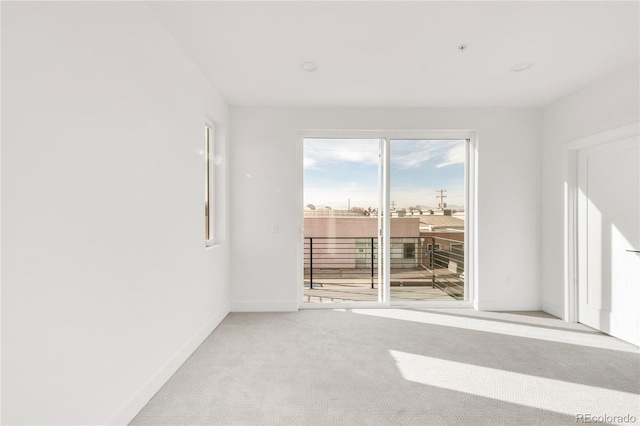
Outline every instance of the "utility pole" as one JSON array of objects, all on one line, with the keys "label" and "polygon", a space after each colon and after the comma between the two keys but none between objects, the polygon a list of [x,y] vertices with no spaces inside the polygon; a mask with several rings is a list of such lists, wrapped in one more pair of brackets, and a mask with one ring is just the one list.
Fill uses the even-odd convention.
[{"label": "utility pole", "polygon": [[350,203],[350,198],[348,198],[348,210],[350,211],[351,210]]},{"label": "utility pole", "polygon": [[391,203],[391,210],[394,210],[395,212],[396,207],[396,203],[397,202],[393,201]]},{"label": "utility pole", "polygon": [[445,206],[444,200],[447,196],[443,194],[447,191],[442,189],[441,189],[439,190],[435,190],[437,191],[435,192],[440,194],[435,197],[440,199],[439,206],[439,208],[443,210]]}]

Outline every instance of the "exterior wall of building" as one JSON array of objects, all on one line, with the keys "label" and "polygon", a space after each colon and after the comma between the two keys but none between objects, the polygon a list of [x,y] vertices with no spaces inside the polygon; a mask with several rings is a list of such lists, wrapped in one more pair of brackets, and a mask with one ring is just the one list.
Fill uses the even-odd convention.
[{"label": "exterior wall of building", "polygon": [[[436,231],[432,232],[421,232],[420,235],[421,238],[425,238],[424,244],[429,244],[431,239],[431,238],[435,238],[435,244],[439,244],[441,249],[449,251],[451,249],[451,245],[457,242],[464,245],[464,232],[459,232]],[[447,240],[455,240],[455,242]]]},{"label": "exterior wall of building", "polygon": [[[304,217],[304,233],[305,237],[352,237],[356,238],[367,237],[378,237],[378,219],[364,216],[360,217]],[[391,221],[391,237],[418,237],[420,234],[419,228],[420,222],[418,217],[409,217],[405,218],[393,218]]]},{"label": "exterior wall of building", "polygon": [[[305,270],[310,267],[310,260],[311,244],[313,248],[313,268],[370,268],[372,255],[374,259],[374,268],[377,268],[377,235],[378,223],[377,218],[363,217],[304,217],[304,251],[305,255],[304,264]],[[454,240],[464,244],[464,232],[420,232],[420,220],[417,216],[391,219],[391,269],[414,268],[428,264],[429,253],[427,249],[431,238],[436,238],[436,243],[441,251],[450,252],[452,242],[447,240]]]}]

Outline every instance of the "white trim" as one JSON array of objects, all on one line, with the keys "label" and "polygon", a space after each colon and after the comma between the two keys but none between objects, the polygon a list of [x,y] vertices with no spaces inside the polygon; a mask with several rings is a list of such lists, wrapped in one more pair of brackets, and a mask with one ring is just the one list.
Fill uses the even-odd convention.
[{"label": "white trim", "polygon": [[231,302],[231,312],[296,312],[299,308],[299,303],[295,301],[265,302],[255,301],[249,302]]},{"label": "white trim", "polygon": [[542,305],[542,311],[558,318],[562,318],[563,314],[563,308],[560,306],[554,304],[543,302]]},{"label": "white trim", "polygon": [[590,147],[631,137],[640,134],[640,122],[635,122],[630,124],[620,127],[566,142],[564,145],[564,149],[575,150],[583,148]]},{"label": "white trim", "polygon": [[[297,228],[299,232],[296,251],[296,286],[298,306],[302,306],[304,302],[304,229],[304,213],[297,215]],[[296,147],[296,168],[295,172],[297,175],[298,181],[301,182],[301,191],[296,191],[297,193],[293,195],[296,199],[296,205],[302,207],[304,210],[304,165],[303,161],[304,151],[304,138],[299,132]]]},{"label": "white trim", "polygon": [[225,318],[230,311],[227,304],[218,314],[214,316],[167,361],[130,399],[104,424],[115,425],[125,425],[129,423],[182,365]]},{"label": "white trim", "polygon": [[[466,140],[465,189],[465,298],[464,303],[472,305],[474,309],[479,310],[478,289],[479,288],[477,257],[478,250],[477,205],[478,175],[478,135],[476,130],[298,130],[298,137],[297,170],[302,173],[303,140],[307,138],[311,139],[315,138],[338,139],[350,138],[359,139],[379,139],[383,141],[382,160],[384,164],[383,170],[388,170],[390,140],[399,139]],[[384,268],[381,283],[384,285],[379,285],[380,302],[373,302],[371,307],[391,307],[389,274],[390,270],[390,244],[386,244]],[[303,259],[298,254],[297,278],[298,300],[299,308],[329,308],[334,306],[345,307],[345,303],[304,303],[303,276]],[[383,241],[390,241],[389,182],[389,176],[378,177],[386,189],[381,195],[383,216]],[[401,302],[405,306],[419,306],[423,303],[432,303],[418,300],[415,305],[411,302]],[[362,307],[369,306],[369,302],[359,302],[355,307]],[[304,231],[302,224],[300,239],[303,243]],[[303,251],[300,246],[298,252]],[[301,193],[296,196],[301,198]],[[298,204],[303,205],[301,200]],[[304,192],[304,181],[302,187]]]},{"label": "white trim", "polygon": [[569,322],[578,322],[578,317],[578,222],[577,218],[578,210],[578,182],[577,169],[578,163],[577,158],[579,150],[586,148],[608,143],[640,134],[640,122],[635,122],[624,126],[566,142],[562,146],[563,178],[565,183],[564,194],[564,274],[563,278],[564,298],[563,312],[560,317]]},{"label": "white trim", "polygon": [[383,303],[377,302],[328,302],[324,303],[305,303],[300,306],[300,310],[321,309],[345,309],[368,308],[375,308],[379,309],[384,308],[388,308],[389,306]]},{"label": "white trim", "polygon": [[299,130],[298,134],[300,138],[337,138],[376,139],[423,139],[452,140],[471,139],[476,136],[476,131],[472,130],[408,130],[404,131],[396,130]]},{"label": "white trim", "polygon": [[[378,301],[384,300],[385,289],[384,280],[380,278],[382,277],[384,272],[384,252],[382,241],[383,228],[385,228],[384,215],[379,213],[377,216],[377,229],[378,243],[377,254],[378,258],[377,267],[378,275],[377,273],[378,289]],[[381,160],[384,154],[385,148],[384,139],[379,139],[379,144],[378,179],[378,211],[386,214],[384,206],[385,204],[383,193],[384,192],[379,189],[384,187],[383,173],[384,169],[383,163]],[[380,271],[383,271],[382,275]]]},{"label": "white trim", "polygon": [[564,240],[564,257],[565,261],[564,274],[564,306],[561,318],[569,322],[577,322],[578,302],[577,290],[578,280],[578,265],[577,218],[576,216],[578,211],[577,206],[578,202],[577,193],[577,163],[578,149],[574,150],[564,150],[563,155],[564,163],[566,168],[564,175],[565,188],[564,219],[564,227],[565,231]]},{"label": "white trim", "polygon": [[467,140],[465,176],[465,258],[465,275],[464,292],[465,300],[470,302],[475,310],[479,310],[479,302],[477,298],[479,293],[479,279],[477,259],[478,253],[478,208],[477,204],[478,182],[478,148],[479,142],[477,132],[471,132]]},{"label": "white trim", "polygon": [[458,300],[426,300],[424,301],[401,301],[391,302],[390,308],[439,308],[455,307],[459,307],[472,308],[470,301]]},{"label": "white trim", "polygon": [[388,304],[381,302],[338,302],[316,303],[307,303],[300,307],[300,310],[315,309],[360,309],[364,308],[387,309],[410,308],[418,308],[422,309],[433,308],[444,308],[455,307],[472,308],[469,302],[463,301],[457,301],[425,301],[409,302],[405,301],[401,302],[395,302]]},{"label": "white trim", "polygon": [[382,237],[383,259],[383,264],[382,285],[379,285],[383,290],[381,302],[388,306],[391,300],[390,287],[391,245],[391,239],[390,184],[390,138],[382,138],[383,150],[382,154],[383,186],[377,190],[382,191],[383,207],[382,211],[383,216]]},{"label": "white trim", "polygon": [[536,301],[508,300],[484,300],[476,302],[479,304],[477,310],[482,311],[539,311],[541,308],[541,304]]},{"label": "white trim", "polygon": [[205,118],[205,129],[208,129],[209,139],[204,141],[207,146],[209,159],[205,158],[205,179],[208,175],[207,189],[208,187],[208,217],[209,239],[205,239],[205,247],[211,247],[216,244],[217,228],[216,230],[217,205],[216,188],[215,188],[217,181],[215,174],[216,171],[214,165],[216,153],[216,127],[213,121]]}]

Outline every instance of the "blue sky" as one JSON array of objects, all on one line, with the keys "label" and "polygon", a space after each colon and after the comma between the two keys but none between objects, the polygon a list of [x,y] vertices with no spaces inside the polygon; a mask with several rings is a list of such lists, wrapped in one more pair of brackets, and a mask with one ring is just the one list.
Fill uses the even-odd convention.
[{"label": "blue sky", "polygon": [[[319,208],[329,206],[334,209],[346,209],[350,198],[351,207],[377,208],[378,192],[378,139],[304,139],[304,205],[312,204]],[[464,176],[465,140],[391,140],[391,200],[396,202],[396,209],[406,208],[412,205],[420,205],[424,207],[436,207],[440,201],[436,199],[436,190],[445,189],[447,197],[444,201],[450,205],[462,206],[464,199]]]}]

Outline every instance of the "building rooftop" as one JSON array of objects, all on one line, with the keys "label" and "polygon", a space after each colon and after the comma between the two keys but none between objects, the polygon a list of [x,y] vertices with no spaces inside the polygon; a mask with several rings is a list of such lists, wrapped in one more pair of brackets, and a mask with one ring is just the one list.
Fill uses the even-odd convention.
[{"label": "building rooftop", "polygon": [[421,229],[429,230],[433,230],[446,228],[463,229],[465,224],[463,219],[457,217],[445,215],[420,215],[420,225]]},{"label": "building rooftop", "polygon": [[368,218],[371,216],[366,216],[360,213],[347,210],[324,209],[308,210],[304,209],[304,218],[315,217],[355,217]]}]

